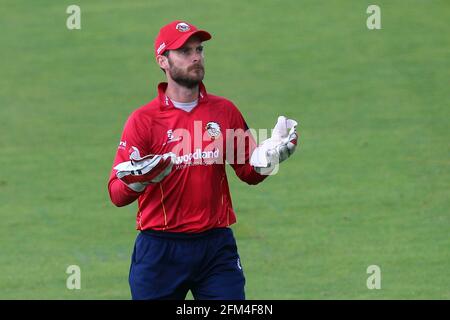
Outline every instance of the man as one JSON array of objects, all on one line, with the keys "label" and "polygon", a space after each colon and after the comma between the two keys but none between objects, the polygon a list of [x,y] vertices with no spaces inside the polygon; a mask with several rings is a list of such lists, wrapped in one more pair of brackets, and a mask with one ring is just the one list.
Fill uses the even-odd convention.
[{"label": "man", "polygon": [[264,180],[274,169],[274,164],[283,161],[296,149],[295,121],[280,117],[272,137],[257,147],[241,114],[233,103],[223,98],[208,94],[202,81],[204,77],[204,56],[202,42],[211,39],[211,35],[189,23],[175,20],[161,29],[154,43],[156,61],[167,77],[167,83],[158,84],[158,96],[151,102],[134,111],[126,122],[110,176],[108,188],[112,202],[117,206],[125,206],[138,199],[137,228],[140,232],[136,240],[129,275],[129,282],[133,299],[184,299],[190,289],[195,299],[245,299],[244,286],[245,280],[234,237],[230,225],[236,222],[229,191],[225,168],[225,161],[229,162],[239,178],[249,184],[256,184]]}]

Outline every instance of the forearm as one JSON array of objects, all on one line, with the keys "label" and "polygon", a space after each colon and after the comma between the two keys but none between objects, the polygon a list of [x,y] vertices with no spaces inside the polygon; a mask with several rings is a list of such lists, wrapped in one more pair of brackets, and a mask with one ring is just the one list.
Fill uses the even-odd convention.
[{"label": "forearm", "polygon": [[135,201],[139,197],[140,193],[132,190],[125,184],[117,178],[114,178],[109,181],[108,188],[109,193],[112,203],[118,207],[125,206]]},{"label": "forearm", "polygon": [[258,173],[254,170],[253,166],[248,163],[240,165],[233,165],[233,167],[239,179],[251,185],[255,185],[261,182],[266,179],[269,175],[262,175]]}]

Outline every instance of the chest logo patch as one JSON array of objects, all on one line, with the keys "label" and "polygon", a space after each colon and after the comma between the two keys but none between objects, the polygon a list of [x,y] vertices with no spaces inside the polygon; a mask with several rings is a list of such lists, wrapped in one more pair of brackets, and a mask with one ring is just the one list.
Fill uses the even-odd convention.
[{"label": "chest logo patch", "polygon": [[220,136],[221,131],[220,128],[219,124],[215,122],[208,122],[206,125],[205,130],[207,130],[208,134],[209,135],[211,139],[215,139]]}]

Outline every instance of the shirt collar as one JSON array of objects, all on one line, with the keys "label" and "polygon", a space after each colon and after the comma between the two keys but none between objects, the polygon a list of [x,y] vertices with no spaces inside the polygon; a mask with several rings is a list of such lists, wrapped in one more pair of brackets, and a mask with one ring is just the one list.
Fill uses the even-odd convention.
[{"label": "shirt collar", "polygon": [[[160,105],[161,109],[174,108],[173,104],[170,98],[165,94],[168,84],[167,82],[162,82],[158,84],[158,96],[160,101]],[[198,104],[200,104],[208,101],[208,95],[205,87],[203,83],[204,82],[200,82],[199,87],[199,91]]]}]

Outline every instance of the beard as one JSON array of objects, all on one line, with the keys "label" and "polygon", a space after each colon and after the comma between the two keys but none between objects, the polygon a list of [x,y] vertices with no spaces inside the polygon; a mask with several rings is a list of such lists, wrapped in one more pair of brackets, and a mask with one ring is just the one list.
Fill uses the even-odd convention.
[{"label": "beard", "polygon": [[170,67],[168,71],[171,77],[175,82],[184,87],[191,89],[195,87],[200,84],[204,77],[204,68],[202,65],[198,64],[191,66],[184,70],[175,66],[169,59],[169,65]]}]

